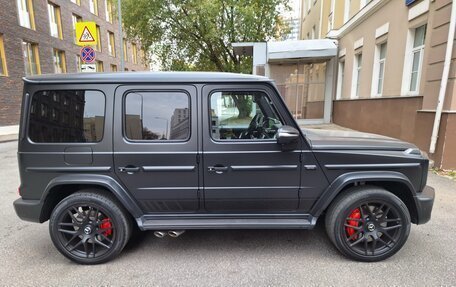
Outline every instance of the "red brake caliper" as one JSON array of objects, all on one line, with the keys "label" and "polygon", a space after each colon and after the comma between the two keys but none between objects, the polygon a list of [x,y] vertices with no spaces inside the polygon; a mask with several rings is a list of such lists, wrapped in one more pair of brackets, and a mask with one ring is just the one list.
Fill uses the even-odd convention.
[{"label": "red brake caliper", "polygon": [[112,226],[110,218],[106,218],[104,219],[103,219],[100,225],[101,230],[102,229],[106,229],[103,233],[103,235],[108,236],[110,236],[112,233]]},{"label": "red brake caliper", "polygon": [[[349,216],[349,218],[356,219],[360,219],[361,217],[361,213],[359,209],[360,208],[357,208],[353,210]],[[359,225],[359,221],[353,220],[347,220],[347,224],[351,226],[358,227]],[[355,229],[350,227],[346,227],[346,231],[349,237],[350,237],[355,233]],[[355,237],[354,239],[356,239]]]}]

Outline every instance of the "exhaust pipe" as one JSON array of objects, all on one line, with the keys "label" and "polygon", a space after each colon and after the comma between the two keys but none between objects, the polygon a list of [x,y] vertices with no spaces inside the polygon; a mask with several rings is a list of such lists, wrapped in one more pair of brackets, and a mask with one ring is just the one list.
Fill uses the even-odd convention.
[{"label": "exhaust pipe", "polygon": [[167,236],[169,234],[165,231],[155,231],[154,234],[157,238],[163,238]]},{"label": "exhaust pipe", "polygon": [[171,237],[176,238],[183,234],[185,231],[186,230],[182,230],[178,231],[168,231],[168,235]]}]

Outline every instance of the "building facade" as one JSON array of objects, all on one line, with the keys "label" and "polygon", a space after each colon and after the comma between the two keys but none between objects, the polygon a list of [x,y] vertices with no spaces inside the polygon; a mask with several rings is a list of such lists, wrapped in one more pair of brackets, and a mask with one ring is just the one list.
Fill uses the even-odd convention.
[{"label": "building facade", "polygon": [[[18,124],[22,94],[22,76],[55,73],[71,73],[80,72],[81,61],[79,56],[81,47],[75,45],[75,22],[92,21],[97,23],[97,34],[99,42],[96,48],[96,59],[97,71],[101,72],[120,71],[120,56],[125,58],[125,70],[131,71],[148,70],[140,43],[119,38],[118,24],[112,0],[0,0],[1,9],[0,14],[0,126]],[[120,45],[124,45],[124,56],[120,52]]]},{"label": "building facade", "polygon": [[[452,56],[447,61],[450,66],[441,119],[435,151],[432,153],[431,142],[442,80],[446,51],[448,44],[451,13],[453,4],[451,0],[325,0],[303,0],[302,7],[301,39],[330,38],[338,41],[337,88],[334,95],[332,119],[334,123],[358,130],[386,135],[415,143],[435,161],[435,166],[441,168],[456,168],[456,45],[452,49]],[[453,34],[450,39],[455,39]]]}]

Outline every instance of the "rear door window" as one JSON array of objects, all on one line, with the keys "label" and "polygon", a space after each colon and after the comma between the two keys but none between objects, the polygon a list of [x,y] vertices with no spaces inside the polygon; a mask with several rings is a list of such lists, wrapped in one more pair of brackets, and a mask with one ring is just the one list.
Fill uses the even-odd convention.
[{"label": "rear door window", "polygon": [[129,140],[138,141],[165,141],[169,140],[178,141],[187,141],[190,136],[190,100],[189,95],[183,92],[165,91],[135,91],[127,94],[125,98],[125,111],[124,115],[125,131],[125,135]]},{"label": "rear door window", "polygon": [[47,91],[39,91],[33,95],[29,118],[28,135],[31,141],[38,143],[87,143],[100,142],[103,137],[105,117],[105,96],[101,91],[85,90],[51,90]]}]

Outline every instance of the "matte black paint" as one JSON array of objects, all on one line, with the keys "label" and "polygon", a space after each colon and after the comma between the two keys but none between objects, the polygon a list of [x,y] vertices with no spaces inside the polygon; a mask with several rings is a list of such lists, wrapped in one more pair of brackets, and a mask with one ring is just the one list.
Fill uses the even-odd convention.
[{"label": "matte black paint", "polygon": [[[20,189],[21,197],[14,204],[17,213],[22,219],[39,222],[47,221],[43,211],[47,197],[53,195],[53,188],[70,184],[98,186],[112,192],[136,220],[141,229],[266,228],[311,228],[335,197],[348,185],[359,184],[399,183],[406,187],[401,192],[410,199],[418,213],[416,223],[426,223],[430,217],[434,196],[433,189],[425,186],[429,161],[419,153],[406,151],[417,147],[394,139],[359,133],[339,133],[308,130],[300,130],[272,82],[264,77],[223,73],[116,73],[112,74],[43,75],[25,79],[18,154],[21,183]],[[98,90],[106,94],[106,109],[103,141],[95,143],[66,143],[43,144],[32,143],[28,138],[27,126],[31,95],[38,91],[54,89]],[[208,98],[215,90],[262,91],[266,93],[277,110],[284,124],[298,130],[300,135],[291,151],[274,141],[253,142],[247,140],[235,142],[215,141],[210,136]],[[189,94],[191,101],[191,133],[188,141],[136,142],[127,140],[123,133],[123,97],[131,90],[150,91],[171,90]]]}]

